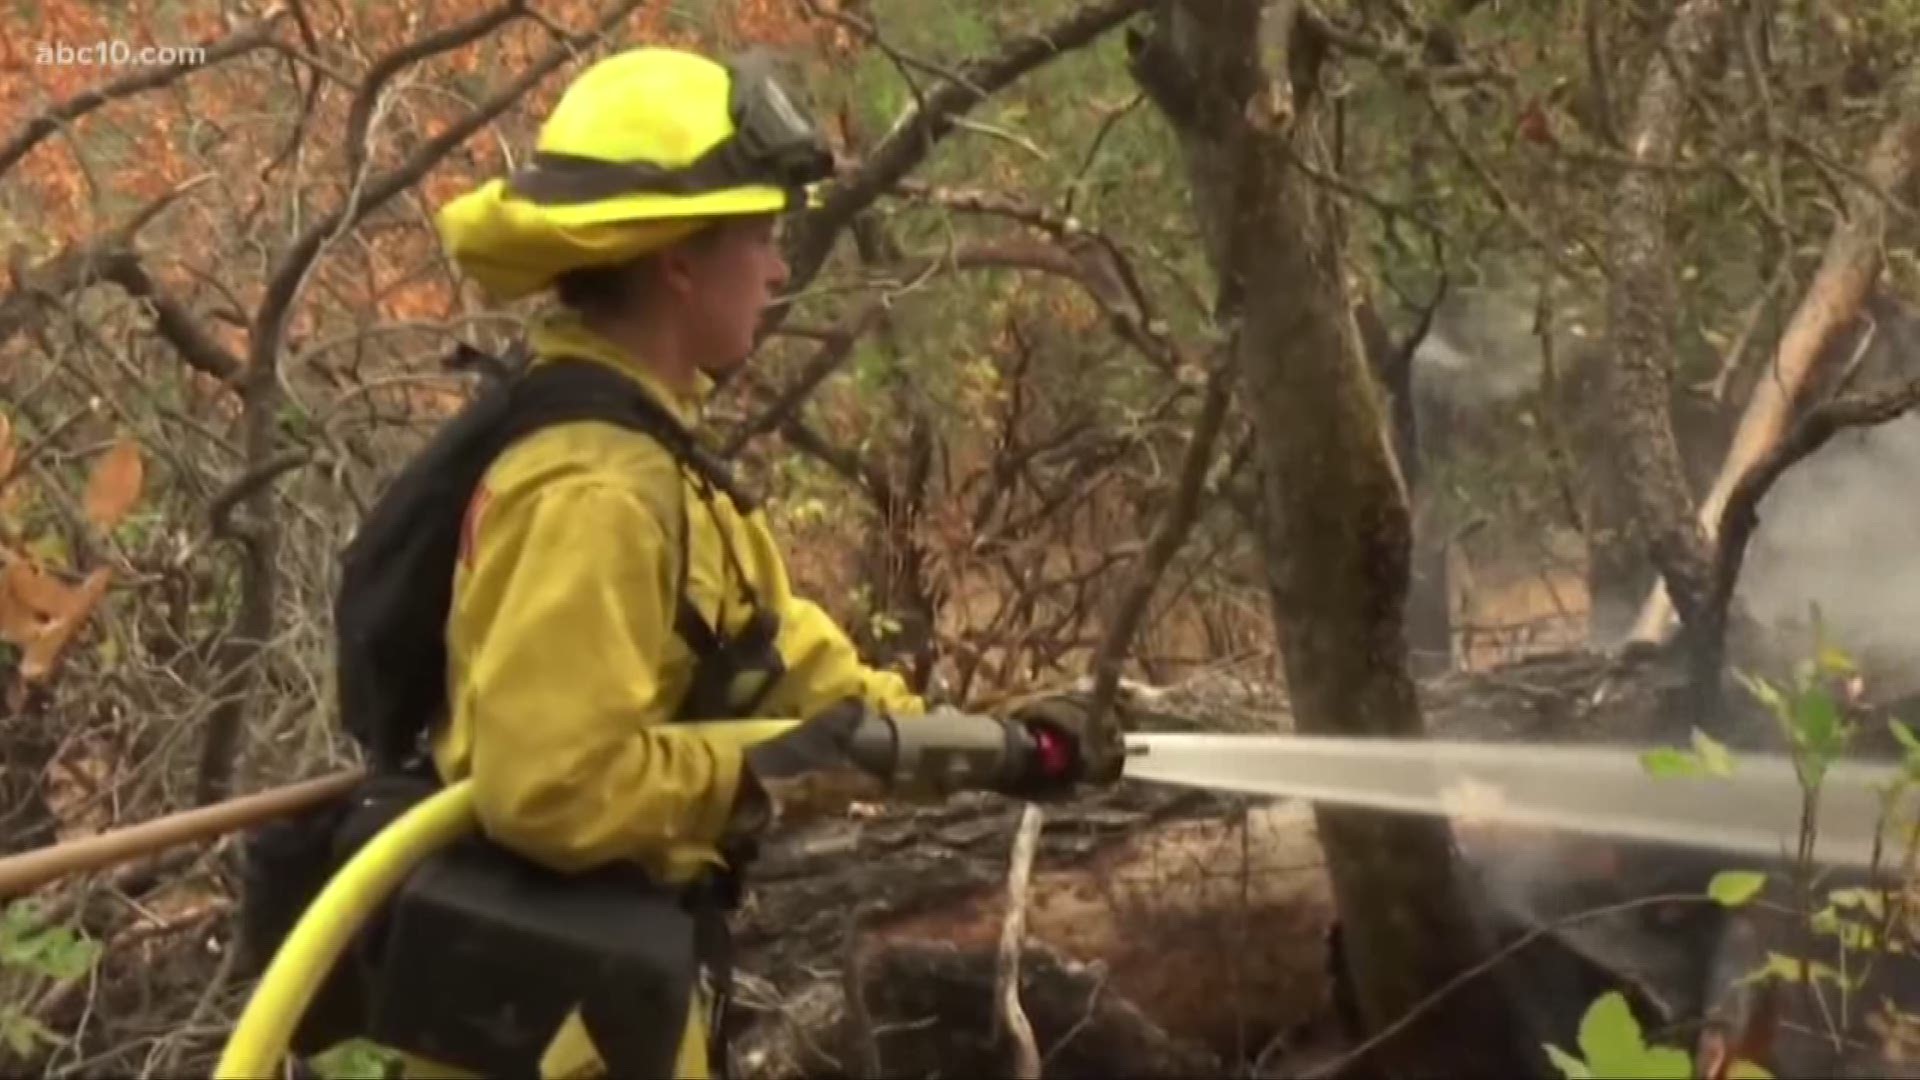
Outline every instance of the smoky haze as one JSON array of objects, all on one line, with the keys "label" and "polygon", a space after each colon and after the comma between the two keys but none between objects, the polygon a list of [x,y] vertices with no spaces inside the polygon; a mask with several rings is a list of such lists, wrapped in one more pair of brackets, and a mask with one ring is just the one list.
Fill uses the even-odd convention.
[{"label": "smoky haze", "polygon": [[[1843,432],[1783,476],[1759,507],[1761,520],[1749,547],[1734,602],[1755,623],[1782,633],[1787,648],[1803,651],[1811,641],[1810,610],[1817,605],[1834,641],[1868,664],[1870,687],[1880,697],[1920,693],[1920,416],[1911,415],[1880,427]],[[1540,390],[1541,361],[1527,291],[1476,290],[1444,304],[1414,361],[1416,412],[1424,429],[1430,424],[1465,433]],[[1875,331],[1853,362],[1849,390],[1869,390],[1920,376],[1920,319],[1880,298],[1874,304]],[[1746,398],[1736,395],[1726,406],[1737,415]],[[1424,430],[1421,439],[1427,453],[1437,450]]]}]

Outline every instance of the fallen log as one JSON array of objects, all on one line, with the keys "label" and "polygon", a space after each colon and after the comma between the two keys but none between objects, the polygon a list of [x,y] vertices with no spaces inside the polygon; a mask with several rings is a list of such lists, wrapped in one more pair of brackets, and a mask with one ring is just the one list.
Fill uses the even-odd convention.
[{"label": "fallen log", "polygon": [[[1046,1076],[1227,1075],[1261,1062],[1266,1075],[1298,1075],[1360,1040],[1345,1003],[1337,918],[1309,807],[1295,801],[1250,799],[1132,782],[1066,806],[1049,807],[1027,904],[1028,945],[1040,955],[1021,982]],[[742,1076],[954,1075],[962,1061],[1004,1075],[1009,1046],[994,1028],[994,957],[1006,910],[1005,875],[1020,804],[982,795],[923,810],[880,809],[784,837],[767,852],[740,929],[745,1004]],[[1623,990],[1650,1032],[1697,1022],[1706,1012],[1727,911],[1707,899],[1707,881],[1733,863],[1714,852],[1456,821],[1455,834],[1474,910],[1511,951],[1464,992],[1500,992],[1523,1002],[1532,1040],[1575,1047],[1582,1012],[1601,992]],[[1433,738],[1685,746],[1691,733],[1685,660],[1669,650],[1637,648],[1619,656],[1577,652],[1536,658],[1490,673],[1459,673],[1428,681],[1421,689]],[[1158,691],[1131,686],[1121,705],[1134,730],[1287,730],[1286,701],[1270,688],[1217,684]],[[1099,982],[1102,1037],[1089,1041],[1058,1020],[1069,999],[1088,1009],[1079,979]],[[1773,720],[1746,706],[1740,731],[1749,746],[1777,746]],[[859,985],[870,1020],[849,1020],[848,986]],[[1193,1052],[1219,1067],[1192,1073]],[[858,956],[863,975],[849,983],[850,956]]]},{"label": "fallen log", "polygon": [[[1222,1060],[1249,1061],[1339,1027],[1340,989],[1332,966],[1335,913],[1310,809],[1303,803],[1264,801],[1130,782],[1070,805],[1050,808],[1040,842],[1027,916],[1030,941],[1068,964],[1098,964],[1108,993],[1134,1005],[1153,1027],[1134,1036],[1199,1046]],[[764,854],[739,934],[752,1036],[768,1070],[747,1075],[817,1075],[796,1063],[793,1028],[828,1025],[807,1038],[846,1049],[844,974],[850,925],[876,957],[935,947],[956,951],[965,970],[978,972],[978,1016],[990,1016],[994,952],[1005,910],[1004,879],[1019,803],[978,795],[924,810],[881,809],[786,836]],[[1685,674],[1655,652],[1625,657],[1573,653],[1518,664],[1497,674],[1444,676],[1423,688],[1434,738],[1671,743],[1687,732],[1672,706],[1684,700]],[[1605,841],[1508,832],[1462,833],[1491,921],[1515,934],[1589,900],[1614,898],[1631,857]],[[1690,975],[1661,968],[1639,922],[1618,918],[1546,938],[1521,961],[1538,999],[1565,997],[1541,1011],[1542,1030],[1573,1037],[1564,1020],[1614,973],[1663,1014],[1678,1015],[1695,1003],[1680,990]],[[1291,726],[1284,699],[1268,688],[1215,685],[1158,691],[1132,687],[1121,706],[1134,730],[1286,730]],[[977,1053],[982,1030],[961,1028],[919,1036],[955,1055]],[[885,963],[862,982],[883,1000],[907,1000],[908,990],[885,984]],[[1040,1052],[1050,1054],[1059,1033],[1035,1016]],[[1112,1058],[1104,1075],[1136,1075],[1124,1061]],[[884,1059],[885,1075],[925,1075]],[[882,1050],[914,1060],[932,1050]],[[797,1001],[815,1001],[816,1012],[794,1011]],[[1540,987],[1565,982],[1566,995]],[[987,1071],[1006,1069],[1003,1053]]]}]

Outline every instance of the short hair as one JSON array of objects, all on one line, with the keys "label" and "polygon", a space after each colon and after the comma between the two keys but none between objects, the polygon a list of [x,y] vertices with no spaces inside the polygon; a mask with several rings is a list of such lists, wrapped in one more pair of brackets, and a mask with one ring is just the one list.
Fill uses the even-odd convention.
[{"label": "short hair", "polygon": [[624,298],[633,267],[626,265],[577,268],[563,272],[555,279],[554,288],[557,299],[564,306],[582,314],[606,311],[618,305]]},{"label": "short hair", "polygon": [[[650,253],[622,264],[576,268],[557,274],[553,284],[556,300],[578,313],[604,313],[618,307],[628,296],[635,277],[646,273],[656,253]],[[706,246],[725,233],[727,219],[715,219],[671,245]]]}]

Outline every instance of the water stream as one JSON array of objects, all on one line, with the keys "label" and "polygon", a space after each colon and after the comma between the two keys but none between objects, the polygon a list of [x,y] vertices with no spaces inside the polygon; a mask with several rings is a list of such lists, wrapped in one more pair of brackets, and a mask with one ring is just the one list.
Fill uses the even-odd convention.
[{"label": "water stream", "polygon": [[[1747,751],[1736,755],[1732,776],[1653,777],[1634,748],[1203,733],[1136,733],[1128,735],[1127,775],[1134,779],[1355,807],[1432,814],[1711,849],[1752,856],[1792,858],[1798,849],[1804,796],[1790,757]],[[1898,774],[1894,765],[1844,761],[1831,767],[1821,786],[1814,854],[1816,862],[1860,868],[1871,866],[1884,803],[1880,788]],[[1882,866],[1897,865],[1903,850],[1890,824]]]}]

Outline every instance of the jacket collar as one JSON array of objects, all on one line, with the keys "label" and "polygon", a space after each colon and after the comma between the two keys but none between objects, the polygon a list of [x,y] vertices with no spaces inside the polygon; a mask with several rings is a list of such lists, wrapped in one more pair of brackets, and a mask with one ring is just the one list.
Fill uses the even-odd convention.
[{"label": "jacket collar", "polygon": [[528,340],[534,355],[533,364],[563,356],[573,357],[606,364],[638,383],[647,394],[670,411],[683,426],[692,430],[700,424],[703,406],[716,385],[712,378],[701,372],[695,372],[695,385],[690,391],[673,389],[653,371],[616,343],[586,326],[574,313],[556,310],[536,318],[529,327]]}]

